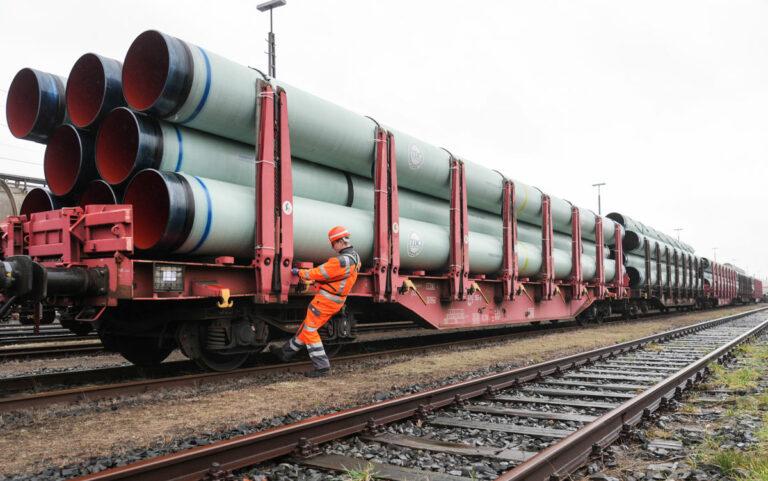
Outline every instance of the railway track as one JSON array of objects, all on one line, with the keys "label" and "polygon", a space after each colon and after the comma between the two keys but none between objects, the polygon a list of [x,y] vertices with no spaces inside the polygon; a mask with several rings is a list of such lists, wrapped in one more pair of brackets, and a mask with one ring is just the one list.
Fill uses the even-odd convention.
[{"label": "railway track", "polygon": [[[43,359],[61,356],[88,356],[100,354],[106,352],[96,336],[89,336],[85,337],[66,337],[65,341],[72,341],[94,339],[93,343],[74,345],[64,344],[60,345],[26,347],[20,346],[2,347],[4,343],[0,340],[0,362],[24,359]],[[371,331],[386,324],[390,325],[390,329],[400,328],[409,326],[413,327],[412,323],[401,322],[403,323],[379,323],[375,325],[369,325],[366,329]],[[652,313],[640,315],[637,319],[649,320],[676,315],[686,314],[683,312],[675,314],[661,313]],[[41,337],[25,342],[46,343],[61,340]],[[574,321],[562,321],[557,324],[563,326],[577,326]],[[619,315],[604,321],[609,322],[620,320]]]},{"label": "railway track", "polygon": [[[24,359],[36,359],[65,356],[79,356],[99,354],[106,352],[101,342],[96,339],[92,342],[76,344],[65,344],[45,346],[28,346],[0,348],[0,361]],[[78,340],[70,338],[66,341]]]},{"label": "railway track", "polygon": [[[248,367],[229,372],[200,372],[192,361],[171,361],[152,368],[143,368],[131,365],[0,378],[0,413],[22,409],[83,401],[89,401],[182,387],[192,387],[240,379],[294,372],[304,372],[312,368],[310,362],[277,363],[269,353],[260,353],[249,362]],[[470,346],[482,341],[502,342],[526,334],[533,334],[544,331],[551,332],[562,332],[583,327],[574,322],[561,322],[555,330],[550,326],[538,324],[527,324],[513,327],[464,332],[444,332],[404,338],[400,337],[357,342],[346,346],[350,354],[334,358],[334,363],[341,365],[378,357],[421,353],[429,350]],[[102,352],[101,344],[97,343],[74,350]],[[638,320],[645,321],[666,315],[654,314]]]},{"label": "railway track", "polygon": [[95,480],[140,479],[144,480],[255,479],[267,474],[272,479],[327,479],[354,471],[372,474],[374,478],[396,480],[467,481],[474,479],[522,480],[531,481],[562,480],[637,423],[682,395],[682,391],[703,378],[709,364],[732,355],[732,350],[768,328],[765,308],[709,321],[628,342],[351,409],[95,473],[80,479]]},{"label": "railway track", "polygon": [[[192,361],[180,361],[166,362],[155,368],[142,368],[132,365],[24,376],[0,378],[0,393],[10,394],[37,391],[33,394],[26,394],[0,398],[0,413],[16,410],[84,400],[95,400],[181,387],[196,386],[244,378],[261,377],[275,374],[307,371],[313,367],[309,361],[286,363],[277,363],[271,354],[261,353],[252,360],[251,366],[228,372],[201,372]],[[421,335],[408,338],[384,339],[357,342],[346,347],[356,354],[334,356],[334,364],[341,365],[382,356],[394,356],[404,354],[414,354],[435,349],[454,348],[473,345],[485,341],[502,341],[544,331],[553,332],[551,328],[541,325],[523,325],[508,328],[469,332],[449,332]],[[554,332],[560,332],[579,327],[574,323],[565,323]],[[392,347],[393,341],[398,347]]]},{"label": "railway track", "polygon": [[41,344],[65,341],[75,341],[99,339],[96,335],[79,336],[71,333],[69,334],[43,335],[36,336],[28,336],[14,337],[0,338],[0,346],[31,344]]},{"label": "railway track", "polygon": [[[96,355],[106,352],[96,334],[84,336],[77,336],[71,333],[67,335],[56,332],[51,329],[52,334],[47,332],[37,335],[31,334],[20,337],[4,337],[0,334],[0,361],[8,360],[49,358],[63,355],[70,356]],[[367,332],[379,329],[383,331],[413,327],[413,322],[394,322],[387,325],[381,323],[366,325],[361,331]],[[24,343],[45,344],[59,342],[80,341],[93,340],[93,342],[76,345],[67,344],[47,346],[37,346],[23,347]],[[1,346],[8,346],[13,344],[13,347],[6,348]]]},{"label": "railway track", "polygon": [[57,323],[55,324],[43,325],[39,326],[39,332],[35,334],[34,326],[30,325],[15,324],[9,325],[0,325],[0,339],[3,339],[17,337],[21,338],[30,337],[43,337],[55,335],[74,335],[71,331]]}]

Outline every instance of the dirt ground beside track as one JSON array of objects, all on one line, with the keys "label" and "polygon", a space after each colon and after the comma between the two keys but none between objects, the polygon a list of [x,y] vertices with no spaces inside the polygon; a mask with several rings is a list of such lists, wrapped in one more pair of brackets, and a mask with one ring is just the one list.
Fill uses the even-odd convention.
[{"label": "dirt ground beside track", "polygon": [[433,381],[502,363],[525,365],[633,339],[713,318],[754,309],[750,306],[694,313],[640,322],[616,322],[563,333],[541,333],[501,342],[488,341],[478,347],[436,351],[428,354],[396,357],[383,357],[351,367],[339,367],[330,378],[312,380],[296,375],[286,375],[268,383],[255,379],[232,382],[207,390],[183,390],[110,402],[105,410],[87,406],[62,407],[30,412],[28,418],[15,415],[0,416],[0,450],[3,454],[0,474],[36,473],[51,465],[58,466],[96,456],[125,451],[196,434],[232,428],[247,423],[254,423],[293,412],[345,406],[359,402],[372,402],[376,393],[394,388]]}]

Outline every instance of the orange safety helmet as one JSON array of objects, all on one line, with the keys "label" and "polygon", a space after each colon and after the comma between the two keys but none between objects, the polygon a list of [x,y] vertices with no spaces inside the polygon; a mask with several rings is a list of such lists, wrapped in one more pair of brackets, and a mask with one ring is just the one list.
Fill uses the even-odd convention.
[{"label": "orange safety helmet", "polygon": [[332,244],[340,239],[351,236],[349,232],[345,227],[341,226],[334,226],[328,233],[329,242]]}]

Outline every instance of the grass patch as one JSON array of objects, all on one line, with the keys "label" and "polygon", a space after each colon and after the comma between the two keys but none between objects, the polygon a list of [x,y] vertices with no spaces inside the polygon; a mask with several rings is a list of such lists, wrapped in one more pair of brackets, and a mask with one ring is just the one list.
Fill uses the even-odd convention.
[{"label": "grass patch", "polygon": [[744,451],[730,450],[713,450],[702,453],[697,458],[697,462],[718,466],[721,471],[727,476],[732,477],[736,480],[741,481],[768,481],[768,446],[764,445],[757,448]]},{"label": "grass patch", "polygon": [[654,352],[659,352],[665,349],[664,348],[660,343],[654,342],[647,345],[644,349],[644,350]]},{"label": "grass patch", "polygon": [[697,406],[691,403],[686,403],[680,407],[679,412],[686,414],[699,414],[701,411]]},{"label": "grass patch", "polygon": [[707,384],[713,386],[718,386],[733,390],[752,390],[756,388],[762,375],[768,368],[768,346],[745,345],[737,350],[738,355],[742,357],[741,367],[734,369],[728,369],[718,364],[714,364],[710,366],[712,374],[711,380]]},{"label": "grass patch", "polygon": [[[722,449],[723,440],[716,438],[707,438],[693,456],[694,463],[715,465],[721,469],[723,473],[737,481],[768,481],[768,391],[762,393],[734,397],[735,404],[725,412],[727,417],[757,416],[761,418],[762,424],[755,434],[758,441],[744,450],[734,449]],[[719,365],[712,366],[712,379],[711,384],[733,390],[749,390],[757,388],[758,382],[768,370],[768,346],[758,346],[750,344],[742,347],[738,351],[741,356],[740,368],[729,370]]]},{"label": "grass patch", "polygon": [[657,427],[653,427],[648,429],[646,434],[648,438],[656,439],[654,438],[663,439],[672,439],[674,436],[674,434],[666,430]]},{"label": "grass patch", "polygon": [[372,463],[368,463],[364,469],[358,470],[350,469],[346,470],[344,477],[344,481],[374,481],[377,474]]}]

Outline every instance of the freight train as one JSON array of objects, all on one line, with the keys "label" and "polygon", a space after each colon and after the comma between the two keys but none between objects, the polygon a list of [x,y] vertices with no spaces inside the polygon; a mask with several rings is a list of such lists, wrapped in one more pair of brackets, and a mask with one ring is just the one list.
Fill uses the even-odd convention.
[{"label": "freight train", "polygon": [[141,366],[159,363],[176,347],[205,369],[234,370],[273,339],[289,336],[302,320],[315,287],[301,282],[290,270],[323,262],[332,253],[324,237],[332,225],[345,224],[365,265],[343,310],[321,330],[327,344],[351,343],[362,324],[408,321],[434,329],[475,328],[567,319],[598,322],[614,313],[630,316],[650,310],[688,310],[756,300],[762,286],[734,268],[697,256],[691,247],[622,214],[599,215],[348,110],[189,43],[157,31],[147,31],[134,40],[123,63],[94,54],[82,55],[67,78],[25,68],[15,76],[8,93],[7,120],[14,136],[46,144],[44,167],[49,188],[30,191],[19,214],[2,220],[0,291],[5,299],[1,311],[25,305],[38,321],[46,309],[60,309],[63,323],[74,330],[96,328],[105,346]]}]

